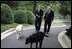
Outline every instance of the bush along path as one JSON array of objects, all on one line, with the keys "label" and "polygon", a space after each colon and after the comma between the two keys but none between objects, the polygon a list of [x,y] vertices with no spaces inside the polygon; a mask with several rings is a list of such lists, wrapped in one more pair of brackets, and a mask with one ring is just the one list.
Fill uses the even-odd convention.
[{"label": "bush along path", "polygon": [[1,4],[1,23],[8,24],[10,24],[14,22],[14,17],[12,12],[11,7],[10,7],[6,4]]}]

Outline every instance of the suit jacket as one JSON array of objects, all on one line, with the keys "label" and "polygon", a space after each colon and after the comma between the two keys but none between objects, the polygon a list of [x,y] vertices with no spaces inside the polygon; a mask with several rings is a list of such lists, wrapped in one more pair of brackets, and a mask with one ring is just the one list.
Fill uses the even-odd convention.
[{"label": "suit jacket", "polygon": [[51,9],[50,14],[48,11],[46,12],[44,17],[45,21],[50,22],[54,19],[54,13]]},{"label": "suit jacket", "polygon": [[[43,14],[43,10],[41,9],[38,13],[38,10],[35,11],[35,12],[36,20],[37,20],[41,21],[42,19]],[[40,17],[39,19],[38,16],[36,16],[37,13]]]}]

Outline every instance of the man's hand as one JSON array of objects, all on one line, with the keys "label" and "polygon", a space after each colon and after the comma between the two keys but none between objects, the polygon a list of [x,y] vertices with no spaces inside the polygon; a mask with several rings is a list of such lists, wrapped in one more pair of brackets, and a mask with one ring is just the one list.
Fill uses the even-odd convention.
[{"label": "man's hand", "polygon": [[37,14],[35,15],[39,18],[41,17]]},{"label": "man's hand", "polygon": [[38,14],[35,15],[38,16]]},{"label": "man's hand", "polygon": [[37,17],[40,18],[40,16]]}]

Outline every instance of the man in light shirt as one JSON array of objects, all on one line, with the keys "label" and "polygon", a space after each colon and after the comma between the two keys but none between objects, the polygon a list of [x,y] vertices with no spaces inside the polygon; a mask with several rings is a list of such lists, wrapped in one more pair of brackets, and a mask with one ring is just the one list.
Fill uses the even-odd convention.
[{"label": "man in light shirt", "polygon": [[[54,12],[52,11],[50,5],[49,7],[48,5],[47,10],[44,17],[45,22],[44,27],[44,32],[47,33],[50,31],[50,27],[52,22],[54,18]],[[48,25],[48,30],[47,28]]]}]

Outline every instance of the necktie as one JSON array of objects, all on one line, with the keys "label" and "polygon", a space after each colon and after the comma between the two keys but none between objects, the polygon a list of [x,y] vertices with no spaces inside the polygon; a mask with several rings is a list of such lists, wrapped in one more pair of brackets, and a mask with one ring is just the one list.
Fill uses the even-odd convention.
[{"label": "necktie", "polygon": [[38,12],[40,11],[39,9]]}]

